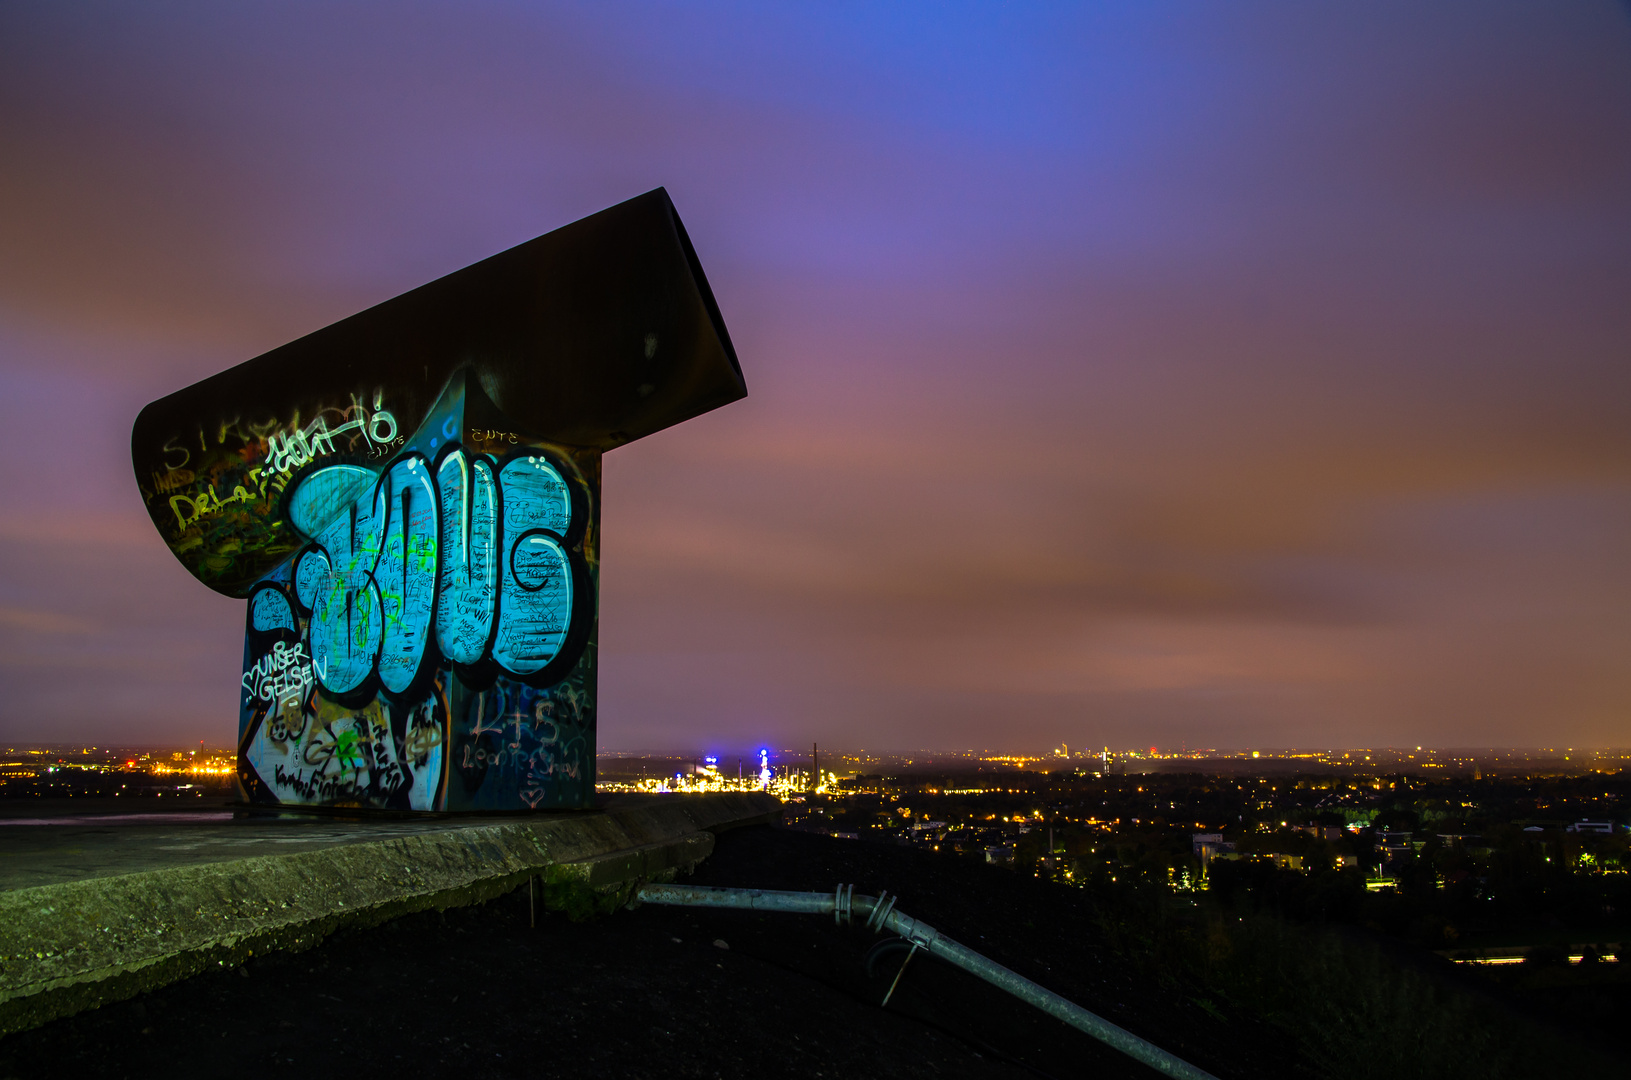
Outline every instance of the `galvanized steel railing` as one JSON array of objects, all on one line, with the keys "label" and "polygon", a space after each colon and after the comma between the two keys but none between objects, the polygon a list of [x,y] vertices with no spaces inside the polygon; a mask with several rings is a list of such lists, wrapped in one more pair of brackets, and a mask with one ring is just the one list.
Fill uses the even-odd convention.
[{"label": "galvanized steel railing", "polygon": [[918,948],[977,976],[1166,1075],[1181,1080],[1217,1080],[1212,1075],[947,937],[927,924],[895,910],[895,898],[885,893],[878,897],[853,895],[853,886],[840,885],[834,893],[795,892],[650,883],[639,888],[636,899],[645,903],[824,915],[831,914],[840,925],[855,915],[864,915],[868,927],[876,931],[889,930],[911,944],[913,954]]}]

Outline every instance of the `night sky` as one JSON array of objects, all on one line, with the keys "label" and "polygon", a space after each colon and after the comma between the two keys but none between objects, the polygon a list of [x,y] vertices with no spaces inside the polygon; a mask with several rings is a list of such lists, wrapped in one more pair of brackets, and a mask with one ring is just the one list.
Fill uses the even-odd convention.
[{"label": "night sky", "polygon": [[750,398],[608,455],[604,483],[600,740],[602,748],[874,747],[1564,745],[1631,745],[1631,14],[1616,3],[807,4],[73,4],[12,2],[0,8],[0,739],[133,743],[235,738],[244,605],[209,592],[175,562],[148,521],[130,471],[129,426],[147,401],[543,232],[663,184],[684,218],[739,350]]}]

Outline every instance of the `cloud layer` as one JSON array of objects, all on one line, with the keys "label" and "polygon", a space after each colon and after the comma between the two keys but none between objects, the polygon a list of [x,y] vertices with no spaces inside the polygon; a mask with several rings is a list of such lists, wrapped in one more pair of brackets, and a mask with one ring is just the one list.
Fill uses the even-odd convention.
[{"label": "cloud layer", "polygon": [[601,744],[612,748],[822,742],[879,747],[1084,745],[1623,744],[1631,740],[1631,307],[1631,20],[1614,4],[945,8],[585,5],[6,6],[0,19],[0,448],[0,737],[140,742],[231,737],[242,611],[188,579],[149,529],[128,471],[128,424],[145,401],[515,243],[662,183],[674,196],[718,295],[749,379],[749,400],[610,454],[605,476]]}]

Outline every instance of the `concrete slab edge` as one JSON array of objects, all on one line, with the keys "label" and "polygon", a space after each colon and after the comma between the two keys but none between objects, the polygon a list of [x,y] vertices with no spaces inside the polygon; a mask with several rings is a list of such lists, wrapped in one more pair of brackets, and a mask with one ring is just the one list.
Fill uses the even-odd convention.
[{"label": "concrete slab edge", "polygon": [[547,879],[557,883],[573,882],[596,889],[610,888],[628,882],[653,880],[666,871],[689,870],[713,852],[713,833],[703,831],[656,843],[606,853],[550,867],[546,872]]},{"label": "concrete slab edge", "polygon": [[712,853],[712,832],[776,819],[780,803],[765,795],[709,795],[601,812],[457,827],[286,855],[257,857],[0,892],[0,1036],[272,951],[302,951],[340,929],[368,927],[417,911],[486,902],[538,878],[606,891],[634,880],[669,878]]}]

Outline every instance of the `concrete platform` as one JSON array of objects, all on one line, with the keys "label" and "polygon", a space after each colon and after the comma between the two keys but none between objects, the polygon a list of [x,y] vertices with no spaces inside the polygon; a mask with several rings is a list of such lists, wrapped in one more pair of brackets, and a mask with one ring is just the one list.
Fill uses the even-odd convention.
[{"label": "concrete platform", "polygon": [[670,876],[708,856],[715,831],[771,820],[780,814],[780,801],[764,793],[611,797],[596,811],[471,818],[341,820],[311,815],[236,817],[225,807],[194,807],[147,817],[128,809],[81,806],[66,814],[36,806],[0,812],[0,1035],[272,950],[306,949],[342,927],[372,925],[412,911],[480,902],[522,886],[545,888],[554,898]]}]

